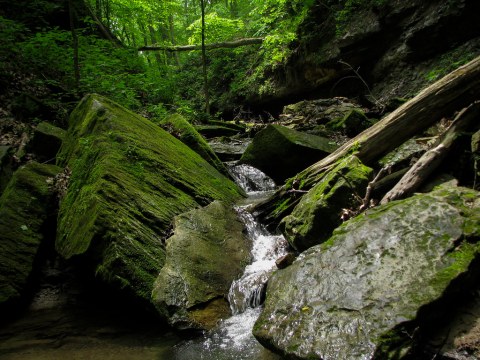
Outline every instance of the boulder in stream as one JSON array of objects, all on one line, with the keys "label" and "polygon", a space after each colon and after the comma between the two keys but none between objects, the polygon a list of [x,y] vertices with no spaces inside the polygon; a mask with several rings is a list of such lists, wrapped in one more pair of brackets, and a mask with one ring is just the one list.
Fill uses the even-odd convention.
[{"label": "boulder in stream", "polygon": [[0,198],[0,305],[11,305],[24,294],[26,287],[34,269],[34,265],[38,258],[45,236],[44,232],[47,222],[55,217],[54,195],[51,186],[53,179],[60,171],[60,167],[31,162],[17,170]]},{"label": "boulder in stream", "polygon": [[480,243],[480,194],[472,189],[446,186],[426,194],[421,194],[372,209],[340,226],[326,243],[312,247],[299,256],[291,266],[274,274],[268,283],[265,307],[254,328],[254,334],[263,345],[287,356],[302,359],[320,358],[325,360],[358,359],[399,359],[409,353],[426,328],[434,328],[435,321],[443,317],[463,295],[478,284]]},{"label": "boulder in stream", "polygon": [[332,152],[336,150],[337,146],[329,139],[296,131],[280,125],[270,125],[258,133],[248,147],[240,160],[240,163],[248,164],[259,169],[269,176],[277,183],[281,183],[288,178],[293,176],[310,165],[318,161]]},{"label": "boulder in stream", "polygon": [[342,224],[341,215],[342,209],[358,208],[360,204],[359,194],[364,194],[373,170],[362,164],[358,158],[352,155],[340,161],[335,168],[325,173],[323,177],[319,179],[318,183],[306,193],[295,207],[291,214],[282,219],[280,226],[285,237],[292,247],[301,252],[314,245],[320,244],[328,239],[335,228]]},{"label": "boulder in stream", "polygon": [[68,190],[60,205],[56,244],[57,252],[66,259],[82,256],[84,264],[88,264],[97,277],[114,288],[120,289],[149,304],[154,281],[165,261],[164,240],[168,237],[174,217],[192,209],[207,205],[216,199],[231,202],[241,197],[241,190],[193,150],[155,124],[98,95],[88,95],[81,101],[70,117],[70,126],[58,157],[71,171]]},{"label": "boulder in stream", "polygon": [[244,267],[250,260],[250,250],[251,244],[244,234],[244,225],[239,219],[232,206],[216,201],[206,207],[185,213],[175,218],[174,235],[166,241],[166,262],[157,279],[152,294],[152,300],[159,311],[172,325],[178,328],[187,328],[208,329],[214,327],[220,319],[231,314],[227,299],[230,283],[241,275]]}]

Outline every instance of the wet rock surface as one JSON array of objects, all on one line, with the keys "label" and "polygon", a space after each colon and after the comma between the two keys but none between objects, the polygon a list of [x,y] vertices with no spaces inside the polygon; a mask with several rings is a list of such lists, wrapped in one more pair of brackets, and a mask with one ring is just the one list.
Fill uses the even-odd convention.
[{"label": "wet rock surface", "polygon": [[346,359],[400,358],[408,354],[425,324],[431,325],[450,309],[461,289],[468,289],[475,284],[479,271],[478,263],[480,222],[479,213],[480,200],[478,192],[467,188],[439,188],[431,193],[419,195],[370,210],[339,227],[325,244],[313,247],[300,255],[290,267],[277,271],[269,281],[265,308],[254,328],[254,334],[260,342],[269,348],[286,355],[299,358]]},{"label": "wet rock surface", "polygon": [[255,136],[252,142],[248,147],[240,160],[240,163],[249,164],[259,169],[269,176],[278,184],[282,183],[286,179],[290,177],[334,151],[337,147],[335,143],[329,139],[293,130],[283,126],[277,125],[269,125]]},{"label": "wet rock surface", "polygon": [[205,329],[213,328],[221,318],[226,317],[231,313],[226,299],[230,285],[241,273],[245,264],[249,262],[251,242],[244,236],[244,226],[231,206],[218,202],[214,202],[206,207],[183,214],[175,218],[174,235],[166,241],[166,262],[155,282],[152,294],[152,300],[160,313],[175,327]]},{"label": "wet rock surface", "polygon": [[25,292],[32,275],[37,270],[35,265],[39,260],[41,248],[48,246],[44,242],[46,225],[50,225],[55,215],[55,199],[54,192],[50,185],[53,184],[53,179],[61,170],[58,166],[40,164],[32,162],[26,165],[15,172],[7,187],[0,198],[0,310],[7,311],[6,306],[15,306]]},{"label": "wet rock surface", "polygon": [[360,199],[356,198],[357,194],[364,192],[373,171],[371,168],[365,166],[355,156],[351,156],[338,163],[336,167],[326,173],[324,177],[319,179],[318,183],[303,196],[290,215],[282,219],[280,226],[285,237],[292,247],[299,251],[303,251],[310,247],[321,243],[327,240],[335,228],[342,223],[341,216],[342,209],[357,209],[360,205]]},{"label": "wet rock surface", "polygon": [[241,196],[241,191],[237,186],[191,149],[153,123],[98,95],[89,95],[83,99],[71,115],[70,126],[58,157],[71,171],[68,190],[60,205],[56,245],[57,252],[67,260],[81,255],[91,267],[91,271],[108,284],[124,291],[134,297],[149,304],[153,283],[164,263],[165,255],[163,240],[167,237],[173,218],[182,213],[208,204],[216,199],[232,202]]}]

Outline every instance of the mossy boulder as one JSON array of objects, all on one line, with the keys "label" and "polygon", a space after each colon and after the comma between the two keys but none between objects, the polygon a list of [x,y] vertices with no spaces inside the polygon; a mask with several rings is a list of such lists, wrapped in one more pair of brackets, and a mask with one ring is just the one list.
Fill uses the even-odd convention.
[{"label": "mossy boulder", "polygon": [[0,307],[11,305],[15,302],[24,294],[36,262],[45,237],[45,224],[55,216],[55,199],[50,185],[53,181],[53,177],[59,173],[61,169],[57,166],[40,164],[32,162],[16,170],[0,199]]},{"label": "mossy boulder", "polygon": [[250,241],[245,237],[243,223],[239,220],[232,206],[216,201],[206,207],[190,211],[175,218],[174,235],[167,240],[166,247],[167,256],[165,265],[161,270],[152,293],[152,300],[160,313],[168,320],[170,324],[179,328],[189,328],[206,329],[214,327],[220,319],[230,314],[229,304],[226,300],[231,282],[239,277],[250,258]]},{"label": "mossy boulder", "polygon": [[364,194],[373,170],[365,166],[354,156],[349,156],[338,163],[336,167],[325,173],[318,183],[303,196],[292,212],[281,221],[280,226],[285,237],[292,247],[299,251],[303,251],[310,247],[321,243],[327,240],[335,228],[342,224],[341,215],[342,209],[357,209],[360,205],[358,194]]},{"label": "mossy boulder", "polygon": [[286,179],[293,176],[310,165],[318,161],[332,152],[336,150],[337,146],[328,139],[296,131],[280,125],[269,125],[255,136],[252,142],[248,147],[239,162],[250,165],[261,170],[269,176],[277,183],[281,183]]},{"label": "mossy boulder", "polygon": [[60,148],[66,133],[66,131],[46,122],[40,122],[34,130],[33,136],[27,146],[27,152],[35,153],[36,157],[39,162],[44,162],[55,163],[55,158]]},{"label": "mossy boulder", "polygon": [[206,141],[186,119],[179,114],[174,114],[164,119],[160,124],[164,129],[177,138],[196,152],[219,171],[223,174],[229,176],[228,170]]},{"label": "mossy boulder", "polygon": [[300,359],[400,359],[409,352],[423,330],[435,328],[435,321],[444,317],[464,291],[468,291],[478,283],[480,243],[480,193],[466,188],[443,187],[426,194],[421,194],[375,208],[343,224],[326,243],[312,247],[299,256],[291,266],[274,274],[268,283],[265,307],[254,328],[254,334],[263,345],[283,354]]},{"label": "mossy boulder", "polygon": [[326,124],[327,128],[344,133],[348,137],[352,138],[354,137],[369,127],[373,124],[366,116],[362,110],[354,109],[349,111],[346,115],[340,118],[335,119]]},{"label": "mossy boulder", "polygon": [[155,124],[98,95],[87,95],[71,114],[68,132],[58,156],[62,164],[69,167],[72,173],[67,193],[60,205],[56,245],[57,252],[67,259],[84,255],[97,277],[116,288],[120,288],[149,303],[153,284],[165,261],[164,241],[168,234],[174,217],[191,209],[206,205],[216,199],[231,202],[241,196],[239,188],[190,148]]}]

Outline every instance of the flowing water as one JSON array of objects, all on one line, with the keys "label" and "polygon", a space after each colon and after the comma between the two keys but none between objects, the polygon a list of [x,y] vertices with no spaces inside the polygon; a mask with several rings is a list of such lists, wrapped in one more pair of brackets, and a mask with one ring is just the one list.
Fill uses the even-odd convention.
[{"label": "flowing water", "polygon": [[252,328],[261,311],[260,305],[264,298],[265,286],[268,279],[275,267],[275,261],[286,253],[286,241],[282,236],[272,235],[262,226],[255,221],[252,215],[245,210],[249,206],[270,194],[275,188],[274,182],[258,170],[247,165],[230,165],[229,169],[236,181],[248,193],[248,199],[237,208],[239,216],[243,221],[247,231],[247,235],[252,241],[252,263],[245,268],[243,275],[232,283],[228,296],[233,316],[223,321],[215,331],[207,333],[201,338],[187,341],[175,346],[173,359],[180,360],[194,359],[215,360],[248,360],[252,359],[267,360],[281,359],[278,356],[263,348],[252,335]]},{"label": "flowing water", "polygon": [[217,330],[205,333],[201,336],[190,340],[182,340],[179,334],[158,327],[157,320],[141,318],[141,314],[133,314],[130,309],[120,304],[116,305],[111,303],[111,297],[102,303],[96,290],[84,291],[70,281],[67,290],[62,282],[62,273],[47,276],[60,278],[52,283],[47,281],[39,290],[30,307],[22,317],[0,328],[0,359],[16,359],[20,360],[39,359],[71,359],[194,360],[200,359],[211,360],[275,360],[280,358],[262,347],[251,334],[253,326],[260,313],[267,279],[275,267],[275,260],[286,253],[286,243],[283,237],[269,234],[245,209],[252,204],[267,196],[275,187],[274,183],[257,170],[246,165],[238,165],[230,164],[231,173],[249,196],[237,208],[239,216],[245,224],[247,234],[252,242],[252,263],[246,267],[243,275],[231,284],[229,299],[233,315],[221,323]]}]

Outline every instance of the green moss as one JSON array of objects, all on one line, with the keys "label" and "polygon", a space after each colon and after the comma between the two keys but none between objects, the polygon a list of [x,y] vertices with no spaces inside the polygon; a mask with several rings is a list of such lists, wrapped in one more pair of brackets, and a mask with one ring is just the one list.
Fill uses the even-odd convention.
[{"label": "green moss", "polygon": [[474,59],[479,54],[474,51],[465,51],[465,48],[459,47],[449,52],[444,54],[435,61],[428,72],[424,74],[424,78],[429,82],[432,83],[456,69]]},{"label": "green moss", "polygon": [[53,178],[61,169],[55,166],[32,163],[26,165],[15,172],[3,194],[0,198],[0,304],[19,297],[23,291],[34,266],[34,262],[36,258],[44,237],[43,228],[45,222],[53,213],[54,196],[50,186]]},{"label": "green moss", "polygon": [[210,147],[206,141],[186,119],[179,114],[174,114],[164,119],[160,124],[164,129],[173,135],[196,152],[203,158],[217,169],[221,173],[228,176],[228,171],[222,162]]},{"label": "green moss", "polygon": [[284,234],[289,242],[295,249],[303,251],[307,248],[327,240],[335,228],[341,224],[340,212],[344,208],[355,208],[359,206],[358,202],[355,198],[360,193],[364,193],[373,169],[364,166],[356,157],[352,156],[338,162],[335,168],[325,173],[315,186],[306,194],[302,198],[291,214],[283,219],[281,224],[284,229]]},{"label": "green moss", "polygon": [[390,0],[344,0],[342,9],[336,12],[335,16],[336,22],[336,28],[337,36],[342,35],[345,31],[348,25],[360,11],[365,10],[372,8],[376,8],[381,7],[387,4]]},{"label": "green moss", "polygon": [[162,241],[169,230],[173,217],[181,213],[219,199],[230,202],[240,197],[240,191],[234,183],[227,179],[195,152],[153,123],[98,95],[86,96],[73,112],[70,119],[70,127],[59,155],[60,162],[72,170],[68,191],[60,206],[56,247],[59,253],[67,259],[81,254],[88,256],[98,276],[105,281],[133,292],[137,296],[148,301],[153,282],[164,262],[165,252]]}]

